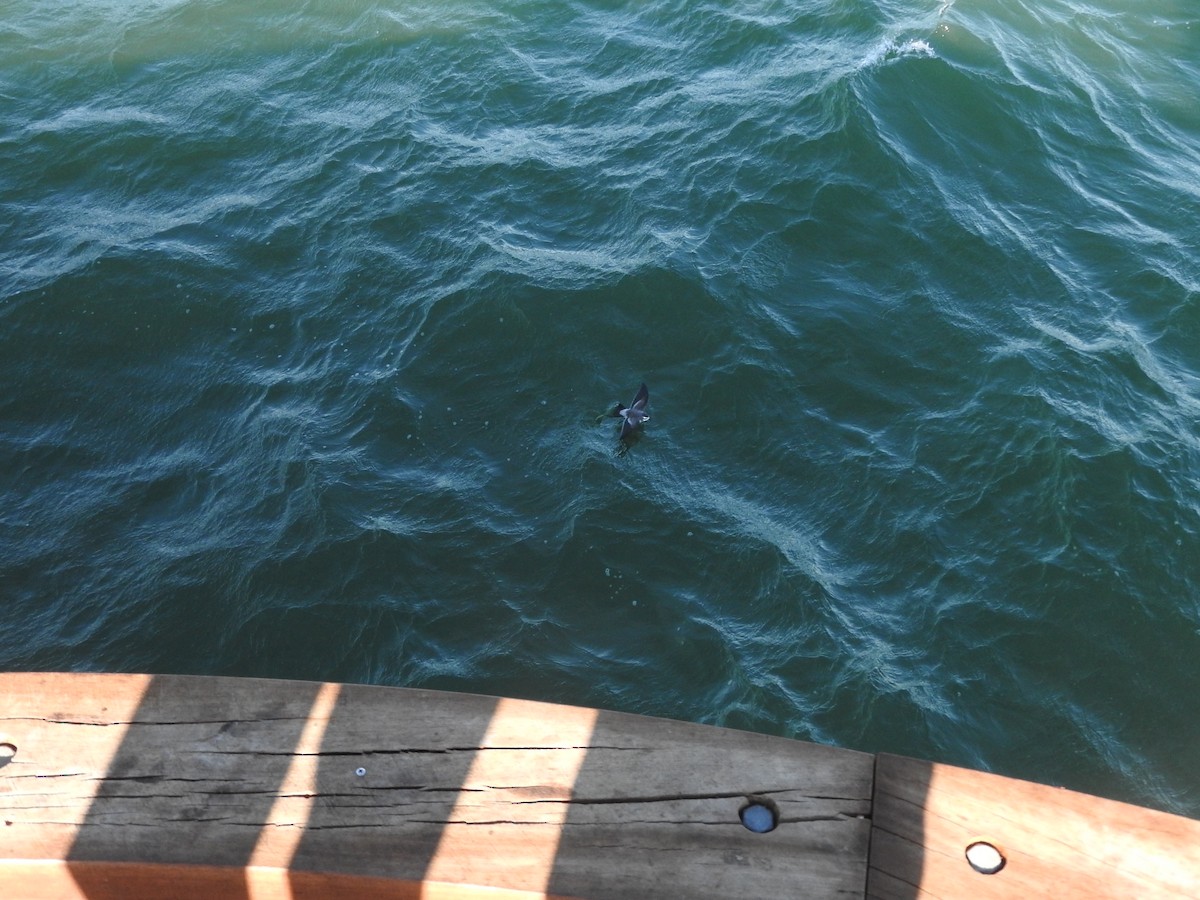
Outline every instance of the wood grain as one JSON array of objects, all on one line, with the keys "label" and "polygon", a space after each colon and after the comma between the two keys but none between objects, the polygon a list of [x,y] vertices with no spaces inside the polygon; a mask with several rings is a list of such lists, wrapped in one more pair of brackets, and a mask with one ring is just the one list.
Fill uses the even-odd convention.
[{"label": "wood grain", "polygon": [[[54,892],[47,897],[114,897],[114,878],[125,877],[125,898],[157,897],[192,878],[210,887],[179,895],[241,897],[387,896],[526,896],[723,898],[738,895],[863,896],[874,758],[869,755],[723,729],[532,702],[402,689],[243,679],[156,676],[0,674],[0,740],[18,748],[0,774],[0,872],[0,896],[22,896],[17,882],[30,867],[64,861],[75,893]],[[780,825],[768,834],[753,834],[739,823],[738,812],[752,795],[776,804]],[[339,879],[336,892],[320,879]]]},{"label": "wood grain", "polygon": [[[889,755],[871,755],[743,732],[544,703],[403,689],[247,679],[160,676],[0,674],[0,897],[106,900],[175,897],[460,900],[543,898],[873,897],[877,900],[1200,898],[1200,822],[1028,782]],[[982,837],[1002,849],[1007,864],[995,875],[978,874],[965,862],[966,845]],[[751,798],[776,810],[779,826],[765,835],[742,828],[738,813]]]},{"label": "wood grain", "polygon": [[[878,756],[868,893],[875,900],[1034,900],[1100,900],[1104,898],[1200,898],[1200,822],[1053,787],[955,767],[883,754]],[[996,875],[978,874],[965,860],[966,845],[983,837],[1001,849],[1007,862]]]}]

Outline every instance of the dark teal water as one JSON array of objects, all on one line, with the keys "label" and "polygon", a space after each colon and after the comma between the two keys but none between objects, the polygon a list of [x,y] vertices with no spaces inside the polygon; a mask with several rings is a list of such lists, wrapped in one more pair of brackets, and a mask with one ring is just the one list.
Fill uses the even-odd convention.
[{"label": "dark teal water", "polygon": [[[1190,0],[866,0],[600,3],[458,2],[8,2],[0,16],[0,668],[273,675],[481,691],[634,711],[944,760],[1200,816],[1200,9]],[[653,416],[640,442],[618,457],[615,424],[594,417],[648,382]]]}]

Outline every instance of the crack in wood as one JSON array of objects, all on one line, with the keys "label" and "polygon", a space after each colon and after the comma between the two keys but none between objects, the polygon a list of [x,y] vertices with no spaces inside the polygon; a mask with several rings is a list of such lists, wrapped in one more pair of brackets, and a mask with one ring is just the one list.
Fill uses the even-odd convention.
[{"label": "crack in wood", "polygon": [[821,822],[835,822],[869,820],[870,816],[858,813],[838,812],[829,815],[798,817],[780,816],[779,825],[799,823],[798,824]]},{"label": "crack in wood", "polygon": [[[757,796],[765,796],[776,793],[786,793],[793,789],[779,789],[768,791],[756,790],[689,794],[685,793],[650,795],[633,795],[618,797],[575,797],[567,799],[545,798],[515,801],[519,803],[569,803],[579,805],[601,805],[612,804],[718,800],[729,799],[744,799]],[[862,802],[849,798],[820,798],[844,800],[846,802]],[[537,785],[527,785],[526,789]]]},{"label": "crack in wood", "polygon": [[442,748],[376,748],[352,750],[319,750],[308,752],[209,748],[197,748],[195,752],[226,755],[247,755],[259,757],[333,757],[387,756],[415,754],[447,755],[457,753],[469,753],[474,754],[499,751],[510,752],[537,752],[558,753],[567,750],[623,750],[640,752],[645,748],[634,748],[580,745],[528,746],[453,746]]}]

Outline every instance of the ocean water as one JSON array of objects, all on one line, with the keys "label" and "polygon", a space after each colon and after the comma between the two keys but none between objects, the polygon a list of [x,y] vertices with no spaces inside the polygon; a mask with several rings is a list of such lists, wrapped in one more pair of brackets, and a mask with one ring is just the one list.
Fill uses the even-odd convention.
[{"label": "ocean water", "polygon": [[[1200,10],[1192,0],[643,0],[639,2],[4,0],[0,15],[0,668],[271,675],[479,691],[633,711],[941,760],[1200,816]],[[595,420],[647,382],[653,419],[622,456],[614,420]]]}]

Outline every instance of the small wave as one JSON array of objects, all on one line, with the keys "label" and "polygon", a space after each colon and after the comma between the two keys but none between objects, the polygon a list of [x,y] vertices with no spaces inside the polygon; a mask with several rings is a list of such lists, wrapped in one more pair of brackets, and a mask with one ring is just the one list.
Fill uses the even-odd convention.
[{"label": "small wave", "polygon": [[931,44],[925,39],[911,39],[902,41],[895,38],[890,38],[876,45],[859,66],[860,71],[891,63],[901,59],[910,58],[936,58],[937,54]]}]

